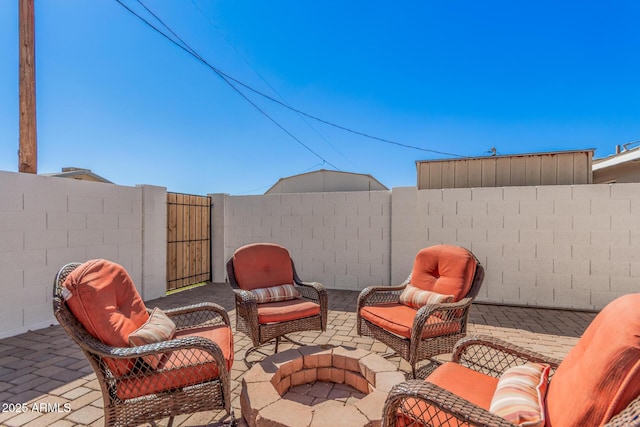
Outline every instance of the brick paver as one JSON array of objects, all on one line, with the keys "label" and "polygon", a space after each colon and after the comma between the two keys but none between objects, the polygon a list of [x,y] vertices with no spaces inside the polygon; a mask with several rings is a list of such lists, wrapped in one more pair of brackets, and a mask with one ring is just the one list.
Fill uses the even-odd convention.
[{"label": "brick paver", "polygon": [[[0,340],[0,425],[26,427],[103,425],[101,392],[91,367],[78,347],[58,325]],[[596,313],[572,311],[473,304],[468,334],[486,334],[499,337],[561,359],[574,344],[594,317]],[[292,338],[308,344],[324,344],[343,345],[383,354],[391,351],[387,346],[370,338],[357,336],[355,311],[358,292],[330,289],[328,325],[325,333],[309,332],[291,334]],[[235,310],[233,293],[227,284],[210,284],[148,302],[148,307],[172,308],[210,300],[221,305],[228,311],[235,331]],[[252,346],[250,339],[242,333],[234,333],[235,361],[231,372],[232,404],[236,417],[241,421],[240,402],[241,380],[247,369],[242,360],[245,351]],[[174,426],[187,427],[191,426],[218,425],[223,421],[223,410],[175,417]],[[398,357],[391,357],[390,361],[398,365],[400,370],[410,373],[410,366]],[[157,421],[156,426],[166,426],[167,419]],[[291,344],[283,343],[281,349],[291,348]]]}]

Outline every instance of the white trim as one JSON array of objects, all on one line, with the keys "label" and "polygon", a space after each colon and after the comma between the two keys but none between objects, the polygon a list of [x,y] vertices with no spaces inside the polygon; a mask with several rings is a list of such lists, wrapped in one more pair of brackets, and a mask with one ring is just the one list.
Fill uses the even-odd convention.
[{"label": "white trim", "polygon": [[638,147],[606,158],[594,160],[592,168],[593,172],[594,171],[632,161],[640,159],[640,147]]}]

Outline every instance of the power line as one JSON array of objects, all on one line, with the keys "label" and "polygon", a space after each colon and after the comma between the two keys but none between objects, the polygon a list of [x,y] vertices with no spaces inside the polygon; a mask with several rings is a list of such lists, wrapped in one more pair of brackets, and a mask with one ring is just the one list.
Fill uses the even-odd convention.
[{"label": "power line", "polygon": [[325,124],[342,130],[348,132],[368,138],[395,145],[407,148],[438,154],[464,158],[468,156],[428,149],[397,142],[358,131],[333,123],[290,106],[264,93],[257,90],[234,78],[220,71],[224,75],[235,82],[255,93],[290,110]]},{"label": "power line", "polygon": [[[291,108],[291,106],[279,92],[267,80],[245,56],[231,41],[209,16],[205,12],[197,3],[196,0],[191,0],[191,2],[201,15],[204,17],[211,27],[213,27],[224,40],[236,53],[251,70],[270,88],[287,107]],[[360,169],[353,161],[346,156],[323,135],[301,114],[297,113],[301,120],[325,142],[343,158],[357,168]]]},{"label": "power line", "polygon": [[306,149],[325,163],[337,170],[341,170],[336,166],[317,153],[289,131],[256,104],[234,85],[227,76],[220,72],[217,68],[212,66],[179,36],[140,0],[136,0],[141,5],[173,35],[181,42],[177,42],[147,20],[134,11],[120,0],[114,0],[135,16],[161,35],[211,69],[241,96],[255,108],[272,122],[279,128]]},{"label": "power line", "polygon": [[[145,6],[146,9],[184,44],[184,46],[178,43],[131,9],[123,4],[121,0],[114,0],[124,7],[131,13],[177,46],[193,56],[213,71],[247,100],[266,116],[284,130],[284,128],[262,110],[257,107],[255,103],[251,102],[248,97],[230,82],[234,82],[248,90],[269,100],[285,108],[329,126],[367,138],[394,145],[426,152],[449,156],[465,158],[467,156],[419,147],[390,140],[372,135],[330,122],[295,108],[264,93],[256,89],[215,67],[209,63],[192,49],[163,22]],[[339,169],[314,152],[291,134],[285,130],[290,135],[298,142],[328,164],[337,169]],[[141,0],[137,0],[140,4],[144,5]]]}]

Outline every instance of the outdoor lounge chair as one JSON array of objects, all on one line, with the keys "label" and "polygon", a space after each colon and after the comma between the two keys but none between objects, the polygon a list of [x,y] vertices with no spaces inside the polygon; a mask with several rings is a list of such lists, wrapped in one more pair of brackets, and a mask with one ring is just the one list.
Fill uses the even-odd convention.
[{"label": "outdoor lounge chair", "polygon": [[230,401],[230,371],[233,361],[233,337],[227,313],[221,306],[211,303],[203,303],[170,310],[147,310],[126,270],[119,265],[105,260],[92,260],[83,264],[73,263],[65,265],[55,276],[53,294],[53,311],[61,326],[81,348],[95,372],[102,391],[104,407],[105,426],[134,426],[168,417],[171,426],[174,416],[202,411],[224,409],[230,417],[231,425],[236,424]]},{"label": "outdoor lounge chair", "polygon": [[513,426],[518,425],[556,427],[640,426],[640,294],[630,294],[614,300],[597,315],[575,346],[562,361],[542,355],[497,339],[485,336],[470,337],[460,341],[456,346],[452,361],[442,364],[433,363],[420,370],[426,374],[426,380],[411,380],[394,386],[386,400],[383,413],[383,427],[456,426]]},{"label": "outdoor lounge chair", "polygon": [[456,342],[466,335],[468,317],[472,301],[477,295],[484,278],[484,269],[474,255],[465,248],[449,245],[437,245],[420,250],[415,259],[411,275],[400,286],[369,287],[360,292],[357,303],[357,334],[371,336],[387,345],[411,365],[414,379],[417,363],[440,354],[451,352]]},{"label": "outdoor lounge chair", "polygon": [[287,249],[279,245],[268,243],[257,243],[244,246],[236,250],[233,256],[227,263],[227,271],[230,284],[235,294],[236,308],[236,322],[237,330],[247,333],[254,345],[245,352],[245,364],[251,365],[247,358],[252,353],[275,339],[275,350],[276,354],[281,337],[295,344],[300,344],[288,338],[285,334],[301,331],[326,331],[328,303],[327,292],[322,284],[315,282],[303,282],[297,275],[294,264]]}]

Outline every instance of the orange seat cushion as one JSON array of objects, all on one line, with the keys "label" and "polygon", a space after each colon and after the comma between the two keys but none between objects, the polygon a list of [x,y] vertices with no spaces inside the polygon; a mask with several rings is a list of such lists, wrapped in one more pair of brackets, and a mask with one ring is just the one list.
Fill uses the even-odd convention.
[{"label": "orange seat cushion", "polygon": [[452,362],[447,362],[435,370],[426,380],[484,409],[489,410],[492,398],[498,385],[498,378],[486,375]]},{"label": "orange seat cushion", "polygon": [[[209,353],[196,349],[189,349],[167,353],[157,370],[150,370],[144,374],[132,372],[131,376],[118,382],[117,394],[120,399],[130,399],[142,396],[171,390],[197,384],[215,379],[219,376],[219,368]],[[176,333],[175,338],[199,336],[210,340],[218,344],[222,351],[226,364],[226,370],[230,371],[233,361],[234,354],[233,349],[233,336],[230,326],[218,326],[183,330]]]},{"label": "orange seat cushion", "polygon": [[[128,336],[148,320],[149,314],[129,275],[123,267],[111,261],[99,259],[85,262],[72,271],[68,276],[63,284],[64,290],[63,295],[70,310],[78,320],[93,337],[110,346],[117,347],[129,347]],[[132,368],[132,364],[128,361],[107,359],[107,364],[118,375],[122,375]]]},{"label": "orange seat cushion", "polygon": [[474,256],[465,248],[449,245],[436,245],[419,251],[414,262],[411,277],[411,284],[415,287],[445,295],[453,295],[454,302],[461,300],[467,295],[471,287],[475,274],[477,262]]},{"label": "orange seat cushion", "polygon": [[274,323],[295,320],[318,315],[320,314],[320,306],[313,302],[302,299],[295,299],[291,300],[268,303],[258,304],[257,308],[258,314],[258,320],[260,324]]},{"label": "orange seat cushion", "polygon": [[[362,307],[360,311],[362,318],[387,331],[406,338],[411,338],[413,323],[417,313],[418,309],[398,303],[386,303]],[[440,318],[436,316],[430,316],[427,320],[426,325],[431,326],[423,331],[422,338],[459,333],[460,329],[460,323],[453,321],[444,321]]]},{"label": "orange seat cushion", "polygon": [[[426,380],[482,408],[488,410],[498,383],[498,379],[481,373],[452,362],[447,362],[436,369]],[[421,400],[408,398],[398,410],[397,426],[418,426],[427,425],[417,421],[432,418],[433,425],[445,425],[468,426],[463,422],[457,423],[448,420],[449,417]]]},{"label": "orange seat cushion", "polygon": [[283,247],[275,244],[263,243],[245,245],[235,251],[233,258],[233,269],[236,280],[240,289],[247,290],[277,286],[287,284],[293,284],[293,269],[289,252]]},{"label": "orange seat cushion", "polygon": [[629,294],[615,300],[606,306],[596,317],[586,330],[576,345],[559,366],[549,385],[547,396],[547,426],[554,427],[579,426],[598,426],[606,423],[640,394],[640,294]]}]

